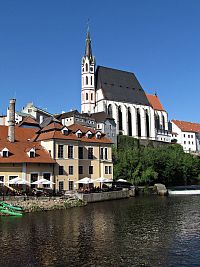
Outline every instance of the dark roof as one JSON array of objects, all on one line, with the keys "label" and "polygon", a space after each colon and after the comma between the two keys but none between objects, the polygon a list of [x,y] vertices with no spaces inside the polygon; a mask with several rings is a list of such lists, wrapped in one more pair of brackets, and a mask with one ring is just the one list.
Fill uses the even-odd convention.
[{"label": "dark roof", "polygon": [[61,114],[55,115],[56,119],[60,120],[63,119],[71,117],[75,115],[80,115],[82,114],[77,111],[79,110],[71,110],[73,111],[66,112]]},{"label": "dark roof", "polygon": [[98,113],[93,113],[91,114],[91,118],[95,120],[97,122],[103,122],[107,119],[111,119],[114,120],[112,117],[105,112],[96,112]]},{"label": "dark roof", "polygon": [[52,117],[48,117],[44,119],[44,120],[40,125],[41,128],[43,128],[47,126],[53,122],[59,123],[61,122],[57,119],[51,116]]},{"label": "dark roof", "polygon": [[138,104],[150,106],[150,104],[146,96],[144,91],[139,82],[133,73],[128,72],[114,69],[100,66],[98,66],[96,72],[96,90],[101,89],[103,90],[103,93],[106,100],[128,103]]}]

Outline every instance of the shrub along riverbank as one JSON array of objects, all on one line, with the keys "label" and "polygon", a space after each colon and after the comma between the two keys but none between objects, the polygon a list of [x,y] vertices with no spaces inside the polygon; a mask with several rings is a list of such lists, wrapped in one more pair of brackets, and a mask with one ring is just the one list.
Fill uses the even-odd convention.
[{"label": "shrub along riverbank", "polygon": [[148,185],[156,183],[162,183],[168,186],[173,185],[185,185],[193,183],[197,183],[200,179],[200,158],[184,152],[182,147],[177,144],[172,144],[155,147],[153,147],[153,143],[150,142],[148,146],[144,146],[140,145],[138,140],[131,137],[123,136],[118,136],[118,147],[113,147],[114,175],[114,179],[116,180],[120,178],[125,179],[131,182],[135,185]]}]

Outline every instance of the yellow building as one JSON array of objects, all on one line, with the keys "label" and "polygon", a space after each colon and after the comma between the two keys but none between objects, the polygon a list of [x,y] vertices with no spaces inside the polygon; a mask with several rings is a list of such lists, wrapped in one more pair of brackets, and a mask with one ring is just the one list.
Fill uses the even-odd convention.
[{"label": "yellow building", "polygon": [[[0,180],[5,185],[9,186],[9,181],[15,178],[19,178],[28,182],[31,183],[41,178],[47,179],[53,182],[54,178],[54,170],[55,160],[52,159],[46,149],[41,146],[40,142],[32,142],[31,139],[39,129],[35,128],[23,128],[15,126],[14,134],[14,138],[12,142],[8,140],[8,131],[9,127],[5,126],[0,126]],[[31,186],[34,187],[34,185]]]},{"label": "yellow building", "polygon": [[[69,190],[78,189],[77,181],[85,177],[89,177],[94,180],[100,177],[111,179],[113,179],[112,147],[112,142],[102,133],[93,129],[78,124],[74,124],[68,127],[64,126],[58,121],[54,120],[36,134],[35,141],[40,141],[42,146],[45,148],[56,162],[54,172],[56,186],[56,190]],[[99,183],[94,184],[99,186]]]}]

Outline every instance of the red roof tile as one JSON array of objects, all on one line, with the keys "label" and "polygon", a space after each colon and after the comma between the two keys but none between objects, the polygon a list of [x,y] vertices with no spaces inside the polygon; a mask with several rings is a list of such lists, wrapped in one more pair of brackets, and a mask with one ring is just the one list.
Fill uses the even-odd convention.
[{"label": "red roof tile", "polygon": [[157,95],[153,95],[149,94],[146,93],[146,95],[148,99],[148,100],[155,111],[156,110],[165,111]]},{"label": "red roof tile", "polygon": [[172,122],[182,130],[182,131],[187,132],[191,132],[200,133],[200,124],[196,123],[181,121],[177,120],[173,120],[170,122]]},{"label": "red roof tile", "polygon": [[[48,128],[48,131],[44,132],[37,133],[37,135],[35,135],[35,140],[39,141],[51,139],[73,140],[75,140],[90,143],[103,143],[112,144],[112,141],[108,138],[102,132],[102,135],[100,139],[97,139],[96,137],[96,133],[100,131],[95,131],[94,129],[80,125],[81,124],[74,124],[72,125],[67,127],[69,130],[69,134],[66,135],[62,133],[61,129],[54,129],[53,126],[51,132]],[[75,133],[79,130],[81,130],[83,134],[81,137],[77,137]],[[93,134],[91,138],[88,138],[85,134],[89,131],[93,132],[91,133]]]},{"label": "red roof tile", "polygon": [[[38,129],[28,128],[21,128],[17,126],[15,126],[15,141],[16,142],[12,143],[7,140],[8,131],[8,127],[6,126],[0,126],[0,151],[2,151],[6,147],[9,151],[9,157],[4,159],[1,155],[0,158],[0,163],[55,163],[55,162],[50,156],[48,152],[41,146],[39,142],[31,142],[30,140],[34,135],[37,130]],[[27,153],[31,148],[35,148],[36,153],[36,157],[32,158],[29,157]]]}]

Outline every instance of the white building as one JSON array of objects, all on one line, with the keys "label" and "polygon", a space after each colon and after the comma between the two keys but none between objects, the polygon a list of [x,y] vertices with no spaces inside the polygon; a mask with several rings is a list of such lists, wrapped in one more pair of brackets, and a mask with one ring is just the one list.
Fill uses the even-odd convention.
[{"label": "white building", "polygon": [[177,134],[176,139],[178,144],[181,144],[185,152],[200,152],[200,124],[176,120],[172,120],[171,122],[172,128],[172,132]]},{"label": "white building", "polygon": [[53,115],[46,111],[33,105],[32,101],[31,103],[28,103],[24,108],[23,106],[22,113],[25,113],[32,116],[32,117],[36,119],[36,121],[40,123],[41,124],[44,120],[45,119],[49,117],[52,117]]},{"label": "white building", "polygon": [[[81,102],[81,113],[88,113],[105,112],[114,118],[116,125],[116,130],[117,134],[129,135],[137,138],[157,140],[156,121],[159,119],[160,130],[168,130],[167,120],[168,120],[166,111],[162,110],[154,110],[138,80],[133,73],[100,66],[96,68],[95,63],[95,58],[92,54],[90,34],[87,32],[85,53],[82,59],[82,79]],[[158,140],[161,140],[162,137],[160,136]],[[159,135],[163,135],[160,132]]]}]

